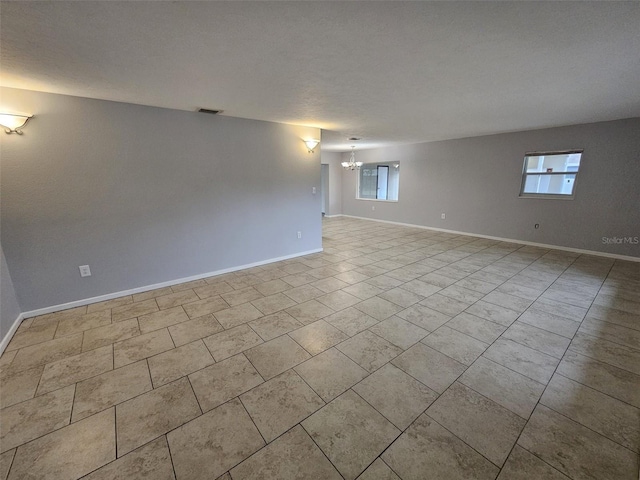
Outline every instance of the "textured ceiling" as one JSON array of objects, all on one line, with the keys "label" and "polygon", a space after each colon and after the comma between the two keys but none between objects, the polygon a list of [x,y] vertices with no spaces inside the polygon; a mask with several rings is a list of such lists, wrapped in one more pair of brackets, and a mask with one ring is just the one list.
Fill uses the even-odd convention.
[{"label": "textured ceiling", "polygon": [[348,136],[361,136],[360,147],[427,141],[640,116],[640,2],[240,2],[129,2],[107,1],[81,2],[1,2],[1,84],[5,86],[187,110],[203,107],[223,109],[225,115],[314,126],[330,130],[323,135],[323,150],[348,151]]}]

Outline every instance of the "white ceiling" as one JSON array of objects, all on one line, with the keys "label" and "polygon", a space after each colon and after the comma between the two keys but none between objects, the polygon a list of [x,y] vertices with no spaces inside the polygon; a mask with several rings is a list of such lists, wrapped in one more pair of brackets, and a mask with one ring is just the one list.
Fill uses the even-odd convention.
[{"label": "white ceiling", "polygon": [[1,2],[1,84],[6,86],[187,110],[203,107],[223,109],[225,115],[314,126],[333,131],[323,135],[323,150],[348,151],[350,136],[364,137],[358,147],[418,142],[640,116],[640,2],[315,2],[177,2],[57,1],[53,2]]}]

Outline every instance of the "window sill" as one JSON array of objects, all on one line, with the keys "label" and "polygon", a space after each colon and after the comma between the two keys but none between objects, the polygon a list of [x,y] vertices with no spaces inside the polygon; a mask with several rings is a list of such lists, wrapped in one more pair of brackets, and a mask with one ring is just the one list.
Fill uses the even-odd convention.
[{"label": "window sill", "polygon": [[390,200],[376,199],[372,199],[360,198],[356,197],[356,200],[367,201],[381,202],[390,203],[398,203],[398,200]]}]

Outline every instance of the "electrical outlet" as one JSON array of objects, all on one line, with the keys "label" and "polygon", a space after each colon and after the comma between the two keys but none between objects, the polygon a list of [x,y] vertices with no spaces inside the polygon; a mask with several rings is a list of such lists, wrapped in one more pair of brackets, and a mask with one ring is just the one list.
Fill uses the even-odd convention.
[{"label": "electrical outlet", "polygon": [[446,214],[444,213],[441,214],[441,219],[445,220],[444,219],[446,218]]},{"label": "electrical outlet", "polygon": [[303,232],[299,231],[297,233],[297,238],[300,239],[302,238],[302,233]]},{"label": "electrical outlet", "polygon": [[89,265],[78,266],[80,273],[81,277],[86,277],[91,276],[91,273]]},{"label": "electrical outlet", "polygon": [[316,186],[312,187],[312,194],[314,194],[315,196],[316,192],[316,187],[314,187]]}]

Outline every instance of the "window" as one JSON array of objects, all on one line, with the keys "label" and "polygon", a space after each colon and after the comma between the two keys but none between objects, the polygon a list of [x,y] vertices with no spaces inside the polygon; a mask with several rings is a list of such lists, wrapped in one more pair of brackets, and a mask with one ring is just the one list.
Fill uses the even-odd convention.
[{"label": "window", "polygon": [[398,201],[399,179],[399,168],[400,166],[398,162],[392,163],[368,164],[362,165],[359,171],[358,180],[357,198],[362,199],[377,200],[394,201]]},{"label": "window", "polygon": [[529,153],[525,154],[520,197],[561,198],[573,198],[583,150],[571,150],[569,151]]}]

